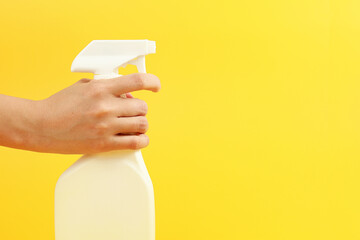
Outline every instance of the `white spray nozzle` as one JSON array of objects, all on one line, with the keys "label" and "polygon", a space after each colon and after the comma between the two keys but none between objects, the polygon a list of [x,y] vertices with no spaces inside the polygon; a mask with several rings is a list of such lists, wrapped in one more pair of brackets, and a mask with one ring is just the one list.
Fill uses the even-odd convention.
[{"label": "white spray nozzle", "polygon": [[139,72],[146,72],[145,63],[145,55],[155,53],[156,48],[155,41],[143,40],[94,40],[81,51],[74,60],[71,67],[71,72],[89,72],[98,75],[118,75],[118,67],[124,67],[128,64],[136,65]]}]

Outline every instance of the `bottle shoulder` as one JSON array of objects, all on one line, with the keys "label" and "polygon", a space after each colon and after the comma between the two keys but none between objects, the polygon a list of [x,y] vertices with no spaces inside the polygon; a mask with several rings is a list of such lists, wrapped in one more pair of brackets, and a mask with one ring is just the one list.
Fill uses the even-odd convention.
[{"label": "bottle shoulder", "polygon": [[138,176],[142,178],[147,181],[151,181],[144,162],[140,151],[116,151],[112,152],[102,153],[99,154],[85,155],[80,158],[63,173],[58,180],[58,184],[62,180],[66,178],[76,177],[76,175],[83,174],[87,175],[91,174],[95,175],[104,174],[119,174],[124,173],[128,174],[133,173],[133,175]]}]

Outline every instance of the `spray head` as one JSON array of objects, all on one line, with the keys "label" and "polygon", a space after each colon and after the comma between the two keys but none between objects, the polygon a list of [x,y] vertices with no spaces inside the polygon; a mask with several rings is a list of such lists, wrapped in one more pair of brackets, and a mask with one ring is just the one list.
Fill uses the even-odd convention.
[{"label": "spray head", "polygon": [[77,55],[72,64],[71,69],[72,72],[88,72],[104,76],[118,76],[118,67],[124,67],[129,64],[136,65],[139,72],[146,73],[145,62],[145,55],[155,53],[156,48],[155,41],[143,40],[94,40],[89,44]]}]

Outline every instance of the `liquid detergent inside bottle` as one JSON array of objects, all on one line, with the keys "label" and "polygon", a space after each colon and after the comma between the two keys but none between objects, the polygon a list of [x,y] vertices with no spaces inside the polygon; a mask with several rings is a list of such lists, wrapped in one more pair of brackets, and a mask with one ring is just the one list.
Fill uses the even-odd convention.
[{"label": "liquid detergent inside bottle", "polygon": [[[77,161],[61,175],[57,183],[55,193],[55,240],[155,240],[155,214],[153,186],[142,157],[141,150],[122,150],[97,154],[85,155]],[[146,40],[94,40],[74,59],[72,66],[72,72],[89,72],[94,73],[94,79],[101,79],[118,77],[118,68],[131,64],[136,65],[139,72],[145,72],[145,55],[155,52],[155,42]]]}]

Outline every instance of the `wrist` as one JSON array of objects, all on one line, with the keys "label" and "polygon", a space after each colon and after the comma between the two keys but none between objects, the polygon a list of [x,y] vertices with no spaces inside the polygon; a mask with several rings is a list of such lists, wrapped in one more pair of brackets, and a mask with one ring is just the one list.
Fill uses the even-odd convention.
[{"label": "wrist", "polygon": [[27,100],[27,98],[25,103],[24,101],[24,108],[22,112],[23,113],[22,118],[21,130],[19,132],[19,142],[21,145],[20,147],[27,150],[37,151],[41,151],[47,141],[43,140],[47,138],[44,135],[44,122],[48,109],[44,106],[46,105],[44,100],[40,100],[36,101],[32,100]]}]

